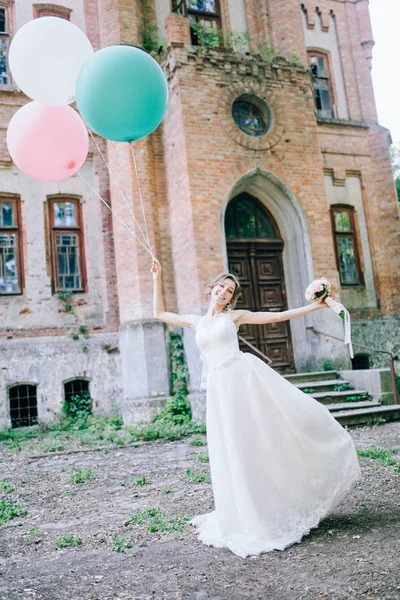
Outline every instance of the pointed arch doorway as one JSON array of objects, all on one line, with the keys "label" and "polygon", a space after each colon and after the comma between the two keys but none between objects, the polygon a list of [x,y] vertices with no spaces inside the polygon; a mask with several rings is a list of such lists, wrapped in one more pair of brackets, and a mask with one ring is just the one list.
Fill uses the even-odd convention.
[{"label": "pointed arch doorway", "polygon": [[[247,193],[241,193],[230,202],[225,213],[225,230],[229,270],[238,275],[242,286],[242,293],[237,305],[237,309],[246,309],[254,311],[266,310],[279,312],[287,309],[287,301],[282,256],[284,243],[276,223],[272,216],[256,198]],[[241,335],[272,360],[272,367],[282,373],[294,373],[293,349],[289,321],[265,325],[243,325],[240,331]],[[242,350],[249,350],[244,344]]]}]

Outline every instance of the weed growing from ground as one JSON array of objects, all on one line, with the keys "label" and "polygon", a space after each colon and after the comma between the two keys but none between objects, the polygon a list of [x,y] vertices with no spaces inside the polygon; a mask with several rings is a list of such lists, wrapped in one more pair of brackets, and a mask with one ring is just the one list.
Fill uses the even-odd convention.
[{"label": "weed growing from ground", "polygon": [[197,437],[196,437],[191,440],[190,440],[189,444],[192,446],[197,447],[205,445],[203,438]]},{"label": "weed growing from ground", "polygon": [[14,488],[13,487],[11,483],[7,480],[0,480],[0,492],[7,493],[8,493],[12,492]]},{"label": "weed growing from ground", "polygon": [[167,486],[167,487],[161,489],[160,492],[164,494],[168,494],[173,492],[173,488],[171,486]]},{"label": "weed growing from ground", "polygon": [[94,474],[91,468],[87,469],[75,469],[71,474],[69,479],[69,483],[74,484],[80,484],[84,483],[89,480],[94,479]]},{"label": "weed growing from ground", "polygon": [[76,534],[72,533],[68,534],[65,534],[62,536],[56,539],[55,544],[55,549],[57,550],[65,548],[76,547],[82,545],[82,538],[78,537]]},{"label": "weed growing from ground", "polygon": [[114,546],[113,546],[112,550],[116,552],[122,553],[127,549],[131,548],[133,546],[132,545],[131,541],[127,537],[126,533],[121,533],[114,536],[113,537]]},{"label": "weed growing from ground", "polygon": [[186,481],[190,483],[211,483],[211,478],[210,473],[206,472],[196,472],[190,469],[189,468],[186,472]]},{"label": "weed growing from ground", "polygon": [[15,501],[0,500],[0,524],[5,523],[15,518],[25,516],[27,513],[27,509],[22,505]]},{"label": "weed growing from ground", "polygon": [[148,532],[153,533],[165,532],[170,533],[177,533],[182,534],[184,529],[185,524],[190,520],[186,515],[168,516],[158,508],[142,508],[144,509],[139,509],[125,525],[145,525]]},{"label": "weed growing from ground", "polygon": [[209,462],[209,456],[206,454],[198,454],[197,457],[198,462],[204,463]]},{"label": "weed growing from ground", "polygon": [[136,485],[141,486],[145,485],[147,483],[147,479],[146,476],[138,476],[140,477],[136,477],[135,480]]},{"label": "weed growing from ground", "polygon": [[400,463],[392,458],[391,459],[392,455],[396,453],[396,451],[392,449],[387,449],[379,448],[375,445],[371,445],[367,450],[357,450],[357,454],[360,456],[380,460],[382,464],[390,466],[394,466],[396,472],[400,472]]}]

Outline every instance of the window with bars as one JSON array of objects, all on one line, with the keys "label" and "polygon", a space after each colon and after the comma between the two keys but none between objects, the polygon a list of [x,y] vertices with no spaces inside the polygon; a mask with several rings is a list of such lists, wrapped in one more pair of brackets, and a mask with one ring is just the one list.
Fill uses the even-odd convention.
[{"label": "window with bars", "polygon": [[28,384],[19,384],[10,387],[8,391],[9,399],[11,423],[12,428],[35,425],[37,422],[38,413],[37,408],[37,389],[36,385]]},{"label": "window with bars", "polygon": [[81,378],[77,378],[64,383],[64,398],[67,403],[75,396],[80,396],[84,394],[89,394],[89,381]]},{"label": "window with bars", "polygon": [[84,291],[85,287],[85,277],[83,243],[83,235],[81,223],[81,208],[78,199],[60,198],[49,200],[50,214],[52,267],[53,285],[54,291],[69,291],[74,292]]},{"label": "window with bars", "polygon": [[313,83],[315,103],[318,117],[325,118],[333,118],[332,83],[329,68],[328,56],[325,54],[313,52],[309,52],[309,62]]},{"label": "window with bars", "polygon": [[0,295],[20,294],[22,291],[22,269],[19,214],[19,205],[16,198],[0,198]]},{"label": "window with bars", "polygon": [[4,7],[0,7],[0,85],[5,85],[9,84],[8,60],[9,39],[8,22],[8,9]]},{"label": "window with bars", "polygon": [[348,286],[360,285],[362,282],[362,274],[360,268],[360,262],[358,252],[358,246],[355,228],[355,219],[354,208],[347,206],[342,206],[338,205],[331,208],[331,214],[337,264],[340,275],[341,285]]}]

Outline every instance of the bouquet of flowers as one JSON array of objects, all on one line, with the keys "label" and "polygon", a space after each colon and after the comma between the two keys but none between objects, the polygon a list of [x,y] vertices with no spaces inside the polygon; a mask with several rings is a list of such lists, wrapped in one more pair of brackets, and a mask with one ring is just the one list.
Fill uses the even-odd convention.
[{"label": "bouquet of flowers", "polygon": [[329,282],[326,278],[322,278],[314,281],[307,287],[305,294],[306,299],[311,302],[320,302],[324,301],[334,312],[344,320],[345,328],[345,343],[349,344],[349,349],[351,358],[354,357],[351,339],[351,331],[350,316],[346,308],[341,304],[332,299],[329,294],[331,293],[331,286]]}]

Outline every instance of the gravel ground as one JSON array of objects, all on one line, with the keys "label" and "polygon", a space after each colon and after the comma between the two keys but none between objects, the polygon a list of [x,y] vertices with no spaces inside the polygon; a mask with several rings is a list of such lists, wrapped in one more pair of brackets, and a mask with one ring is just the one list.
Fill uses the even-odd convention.
[{"label": "gravel ground", "polygon": [[[208,481],[208,463],[199,461],[198,456],[207,454],[206,446],[191,446],[191,438],[168,443],[152,443],[139,446],[35,458],[26,451],[0,455],[0,479],[9,481],[14,490],[3,489],[0,498],[17,501],[26,506],[28,513],[0,526],[0,599],[81,600],[167,600],[178,599],[201,600],[341,600],[350,599],[389,600],[400,599],[400,473],[378,459],[360,458],[363,476],[350,495],[300,543],[282,552],[276,551],[257,557],[239,558],[227,550],[208,547],[197,540],[196,531],[184,519],[213,509],[212,489]],[[372,445],[400,452],[400,422],[349,430],[358,449],[367,449]],[[129,522],[138,509],[153,508],[153,523],[168,531],[148,531],[147,525]],[[82,539],[81,545],[56,550],[57,540],[71,533]],[[70,483],[73,469],[91,469],[82,473],[93,477],[82,483]],[[194,477],[207,479],[196,483],[187,480],[188,468]],[[139,478],[144,476],[147,480],[142,486]]]}]

